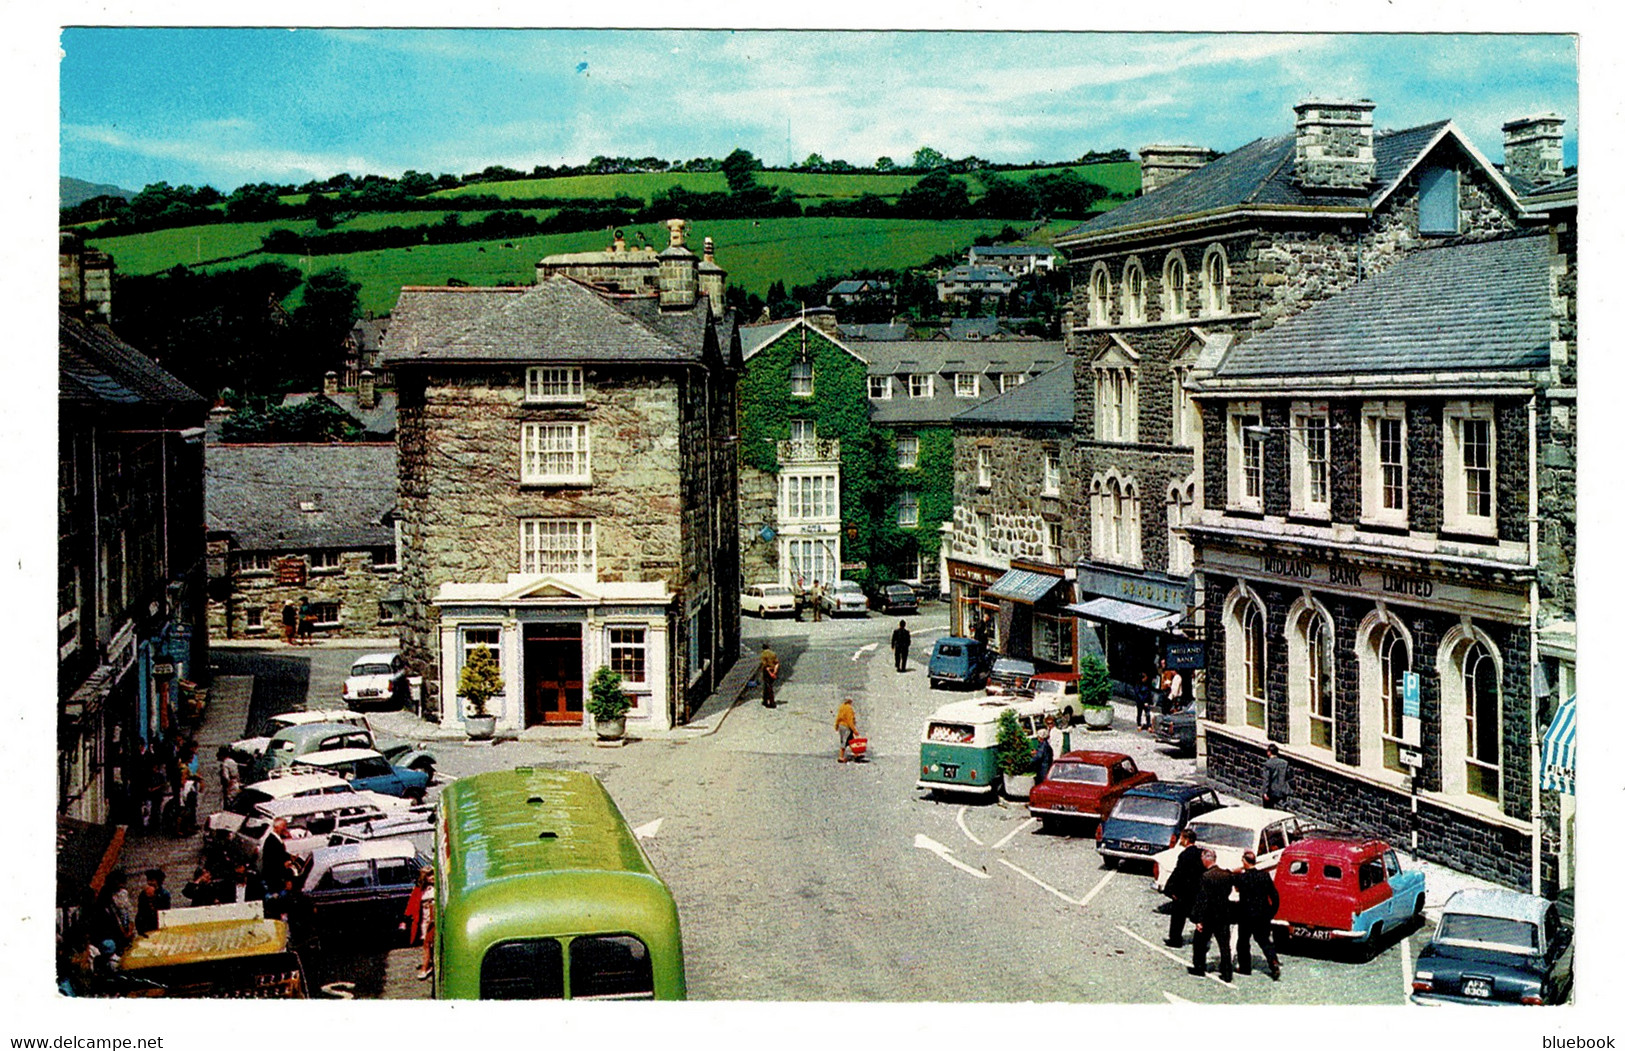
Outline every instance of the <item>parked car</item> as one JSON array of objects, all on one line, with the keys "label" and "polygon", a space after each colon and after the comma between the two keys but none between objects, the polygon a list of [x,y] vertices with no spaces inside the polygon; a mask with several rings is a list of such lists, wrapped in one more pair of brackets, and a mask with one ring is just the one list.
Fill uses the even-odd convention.
[{"label": "parked car", "polygon": [[1194,754],[1196,746],[1196,717],[1194,709],[1188,707],[1165,715],[1157,715],[1155,721],[1155,738],[1159,744],[1170,746],[1182,754]]},{"label": "parked car", "polygon": [[291,834],[285,844],[288,853],[296,857],[306,856],[319,847],[328,845],[328,836],[338,829],[362,825],[408,809],[405,799],[368,791],[298,797],[261,803],[226,839],[228,852],[258,866],[265,842],[275,821],[282,819],[287,821]]},{"label": "parked car", "polygon": [[1055,759],[1045,779],[1032,788],[1028,801],[1028,811],[1046,830],[1062,823],[1083,820],[1098,821],[1109,812],[1120,796],[1129,789],[1157,779],[1156,774],[1139,769],[1132,758],[1122,753],[1097,751],[1071,751]]},{"label": "parked car", "polygon": [[395,838],[319,848],[311,854],[294,912],[302,921],[324,927],[369,927],[382,934],[392,935],[420,871],[431,864],[408,839]]},{"label": "parked car", "polygon": [[1557,904],[1529,894],[1501,889],[1458,890],[1446,902],[1433,935],[1414,965],[1411,1001],[1421,1004],[1455,1003],[1539,1005],[1561,1003],[1572,993],[1573,929],[1562,917]]},{"label": "parked car", "polygon": [[795,616],[797,612],[797,604],[795,595],[791,588],[785,585],[764,583],[751,585],[744,590],[741,597],[741,611],[752,613],[763,619],[771,615]]},{"label": "parked car", "polygon": [[941,706],[928,720],[922,733],[920,755],[921,772],[915,787],[937,793],[953,792],[985,795],[998,792],[1000,785],[997,763],[997,720],[1004,710],[1014,710],[1024,732],[1031,737],[1054,710],[1041,701],[1003,698],[975,698],[956,701]]},{"label": "parked car", "polygon": [[842,579],[833,582],[823,591],[822,606],[825,613],[830,616],[845,615],[868,616],[868,601],[861,588],[855,581]]},{"label": "parked car", "polygon": [[311,771],[298,776],[284,776],[264,780],[242,787],[229,808],[209,815],[205,823],[205,834],[208,839],[222,840],[236,830],[248,815],[255,813],[258,805],[273,800],[325,794],[354,792],[355,788],[348,780],[330,773]]},{"label": "parked car", "polygon": [[436,830],[434,805],[421,805],[411,807],[362,823],[341,827],[325,838],[326,845],[335,846],[392,838],[410,840],[423,857],[433,857]]},{"label": "parked car", "polygon": [[1276,869],[1275,880],[1281,903],[1273,922],[1291,937],[1313,940],[1344,939],[1374,947],[1384,933],[1391,933],[1409,923],[1420,923],[1425,900],[1425,877],[1420,869],[1404,869],[1396,852],[1384,840],[1361,835],[1319,832],[1287,847]]},{"label": "parked car", "polygon": [[423,771],[392,765],[381,753],[371,749],[349,748],[310,753],[295,760],[290,770],[309,770],[336,775],[345,779],[358,791],[372,791],[390,795],[416,799],[422,798],[431,780],[430,774]]},{"label": "parked car", "polygon": [[948,683],[974,688],[985,682],[991,662],[991,658],[984,643],[974,639],[951,636],[936,640],[928,664],[928,677],[930,686],[936,688]]},{"label": "parked car", "polygon": [[261,778],[278,769],[291,765],[296,759],[315,752],[357,748],[378,750],[393,765],[421,771],[433,778],[436,760],[432,754],[408,742],[396,742],[379,748],[370,730],[347,723],[307,723],[278,731],[269,741],[264,755],[254,769]]},{"label": "parked car", "polygon": [[919,602],[914,590],[906,584],[894,582],[880,585],[869,600],[871,608],[889,615],[913,615],[919,613]]},{"label": "parked car", "polygon": [[314,723],[339,723],[359,727],[371,731],[371,727],[363,713],[347,709],[323,709],[319,710],[283,712],[272,716],[267,721],[266,732],[262,735],[237,740],[228,746],[234,758],[242,765],[245,775],[248,770],[247,764],[252,764],[264,755],[271,739],[275,734],[287,728]]},{"label": "parked car", "polygon": [[984,690],[990,696],[1008,695],[1015,696],[1031,696],[1032,692],[1028,684],[1036,671],[1035,665],[1029,660],[1007,657],[998,657],[993,661]]},{"label": "parked car", "polygon": [[[1194,831],[1197,846],[1215,849],[1218,865],[1233,871],[1242,867],[1241,855],[1245,850],[1255,851],[1257,868],[1267,871],[1273,870],[1287,846],[1303,838],[1306,833],[1297,817],[1286,811],[1247,805],[1220,808],[1190,821],[1187,827]],[[1164,890],[1180,849],[1175,847],[1160,852],[1153,857],[1153,876],[1158,890]]]},{"label": "parked car", "polygon": [[1032,696],[1048,699],[1060,707],[1076,710],[1078,686],[1078,677],[1077,673],[1055,672],[1041,672],[1032,676],[1028,684]]},{"label": "parked car", "polygon": [[1178,835],[1188,822],[1223,806],[1212,788],[1191,783],[1155,781],[1134,786],[1123,793],[1103,820],[1098,823],[1096,833],[1097,850],[1108,868],[1123,860],[1148,861],[1152,855],[1176,845]]},{"label": "parked car", "polygon": [[343,687],[343,699],[349,705],[357,708],[364,705],[408,707],[411,701],[408,669],[403,658],[398,654],[375,653],[362,656],[354,662]]}]

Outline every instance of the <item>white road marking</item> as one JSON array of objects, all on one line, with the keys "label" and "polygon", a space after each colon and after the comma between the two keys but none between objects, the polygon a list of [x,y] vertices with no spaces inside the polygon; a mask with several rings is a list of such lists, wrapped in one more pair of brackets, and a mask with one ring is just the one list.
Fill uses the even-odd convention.
[{"label": "white road marking", "polygon": [[859,647],[853,654],[851,658],[852,662],[857,662],[863,654],[875,651],[878,647],[878,642]]},{"label": "white road marking", "polygon": [[1163,995],[1168,1002],[1172,1004],[1190,1004],[1194,1002],[1175,995],[1164,990]]},{"label": "white road marking", "polygon": [[1092,899],[1118,873],[1119,869],[1110,869],[1099,881],[1084,897],[1081,902],[1082,905],[1087,905]]},{"label": "white road marking", "polygon": [[914,846],[933,853],[952,865],[980,879],[991,879],[990,875],[967,864],[951,856],[951,851],[943,845],[922,834],[917,834],[914,841]]},{"label": "white road marking", "polygon": [[1410,997],[1412,992],[1413,966],[1409,935],[1400,938],[1402,974],[1402,990],[1403,1002],[1408,1005],[1412,1004]]},{"label": "white road marking", "polygon": [[633,833],[636,838],[651,838],[658,834],[660,828],[663,822],[663,818],[658,818],[653,821],[633,829]]},{"label": "white road marking", "polygon": [[[1156,945],[1124,926],[1117,924],[1117,929],[1140,943],[1149,949],[1166,957],[1178,964],[1186,964],[1182,957],[1165,947]],[[1226,983],[1222,981],[1213,973],[1209,973],[1205,976],[1219,985],[1235,991],[1234,983]]]},{"label": "white road marking", "polygon": [[1036,819],[1029,818],[994,844],[992,849],[1001,849],[1009,840],[1022,831],[1036,823]]},{"label": "white road marking", "polygon": [[1003,858],[998,858],[999,862],[1026,878],[1057,897],[1073,905],[1081,906],[1083,902],[1073,898],[1041,880],[1032,874]]},{"label": "white road marking", "polygon": [[957,822],[962,832],[974,843],[979,846],[986,846],[983,842],[971,832],[966,825],[964,820],[968,807],[962,806],[959,810],[956,817]]}]

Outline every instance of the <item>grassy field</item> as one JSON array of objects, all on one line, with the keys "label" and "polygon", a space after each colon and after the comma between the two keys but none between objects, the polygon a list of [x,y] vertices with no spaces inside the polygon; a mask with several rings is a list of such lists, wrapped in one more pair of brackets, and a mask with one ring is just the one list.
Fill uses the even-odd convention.
[{"label": "grassy field", "polygon": [[148,274],[168,269],[176,264],[197,265],[257,251],[266,232],[279,227],[306,233],[316,230],[313,220],[279,220],[270,222],[221,224],[198,226],[103,238],[88,237],[87,246],[111,254],[120,273],[135,275]]}]

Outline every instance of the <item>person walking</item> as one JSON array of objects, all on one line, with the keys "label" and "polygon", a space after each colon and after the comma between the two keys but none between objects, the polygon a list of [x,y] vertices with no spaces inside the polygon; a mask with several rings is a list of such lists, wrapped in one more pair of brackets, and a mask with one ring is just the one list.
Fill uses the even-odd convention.
[{"label": "person walking", "polygon": [[303,596],[298,611],[298,637],[300,643],[307,645],[312,643],[312,632],[315,620],[314,613],[308,596]]},{"label": "person walking", "polygon": [[810,594],[812,605],[814,622],[821,622],[823,610],[822,605],[824,590],[820,581],[815,578]]},{"label": "person walking", "polygon": [[1249,850],[1243,853],[1243,869],[1234,877],[1239,899],[1236,910],[1238,932],[1235,973],[1246,975],[1252,971],[1250,942],[1255,941],[1263,954],[1272,980],[1279,981],[1281,971],[1274,943],[1271,922],[1279,907],[1279,894],[1270,873],[1257,869],[1255,852]]},{"label": "person walking", "polygon": [[229,746],[221,745],[217,750],[217,760],[218,776],[222,798],[222,809],[229,809],[241,787],[241,773],[239,765],[231,753]]},{"label": "person walking", "polygon": [[1054,752],[1049,742],[1050,728],[1046,726],[1038,731],[1034,755],[1034,784],[1040,784],[1045,780],[1054,759]]},{"label": "person walking", "polygon": [[145,883],[137,897],[135,907],[135,929],[138,934],[147,934],[159,927],[158,913],[172,907],[172,899],[170,893],[164,886],[166,875],[162,868],[152,868],[145,872]]},{"label": "person walking", "polygon": [[1204,870],[1200,878],[1195,910],[1193,914],[1196,924],[1190,973],[1197,976],[1206,976],[1206,960],[1209,941],[1216,940],[1219,954],[1219,978],[1229,984],[1233,978],[1231,942],[1231,910],[1230,895],[1234,887],[1234,876],[1230,871],[1217,866],[1215,851],[1205,848],[1201,854]]},{"label": "person walking", "polygon": [[763,642],[759,664],[758,673],[762,686],[763,694],[762,703],[765,707],[772,708],[776,707],[775,693],[780,667],[779,659],[767,642]]},{"label": "person walking", "polygon": [[289,601],[284,603],[281,613],[281,617],[283,633],[283,641],[290,646],[295,644],[299,621],[299,608]]},{"label": "person walking", "polygon": [[838,763],[848,762],[847,755],[851,742],[857,731],[854,706],[850,698],[845,698],[842,702],[837,711],[834,725],[839,739]]},{"label": "person walking", "polygon": [[1169,929],[1165,944],[1175,948],[1183,947],[1183,934],[1186,922],[1194,908],[1202,872],[1201,849],[1195,846],[1194,833],[1187,828],[1181,832],[1179,839],[1182,848],[1176,859],[1174,868],[1165,886],[1166,893],[1172,898]]},{"label": "person walking", "polygon": [[1272,742],[1267,747],[1267,757],[1263,765],[1264,783],[1262,797],[1264,808],[1284,809],[1290,793],[1289,766],[1286,760],[1280,756],[1278,746]]},{"label": "person walking", "polygon": [[426,867],[420,871],[417,881],[405,907],[405,914],[408,932],[408,945],[421,943],[423,947],[421,963],[415,977],[421,981],[429,979],[433,970],[433,950],[435,894],[433,868]]},{"label": "person walking", "polygon": [[1138,682],[1134,684],[1134,698],[1136,710],[1136,724],[1138,729],[1149,731],[1152,727],[1152,690],[1149,674],[1142,672]]},{"label": "person walking", "polygon": [[1184,691],[1184,678],[1177,668],[1169,668],[1167,707],[1166,711],[1170,713],[1179,711],[1185,706]]},{"label": "person walking", "polygon": [[911,634],[908,629],[905,621],[900,619],[897,628],[892,632],[891,643],[896,671],[900,673],[907,671],[907,663],[911,641]]}]

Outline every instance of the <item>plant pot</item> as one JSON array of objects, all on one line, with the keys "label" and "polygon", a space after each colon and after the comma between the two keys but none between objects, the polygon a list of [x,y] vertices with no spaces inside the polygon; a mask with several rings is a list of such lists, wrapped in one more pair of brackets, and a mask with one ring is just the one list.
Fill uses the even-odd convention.
[{"label": "plant pot", "polygon": [[625,729],[625,716],[613,718],[594,718],[594,728],[599,740],[619,740],[624,737]]},{"label": "plant pot", "polygon": [[496,716],[488,714],[484,715],[469,715],[466,719],[466,731],[469,738],[475,740],[489,740],[494,736],[496,725]]},{"label": "plant pot", "polygon": [[1035,775],[1031,774],[1003,775],[1003,793],[1007,799],[1024,800],[1028,798],[1035,783]]},{"label": "plant pot", "polygon": [[1101,730],[1108,729],[1112,723],[1113,713],[1110,707],[1086,707],[1081,710],[1083,722],[1090,730]]}]

